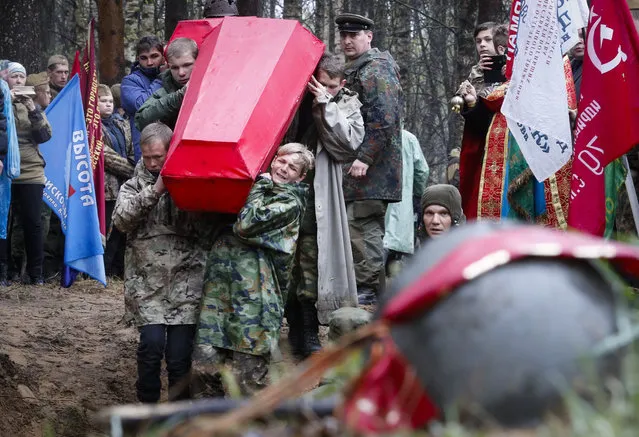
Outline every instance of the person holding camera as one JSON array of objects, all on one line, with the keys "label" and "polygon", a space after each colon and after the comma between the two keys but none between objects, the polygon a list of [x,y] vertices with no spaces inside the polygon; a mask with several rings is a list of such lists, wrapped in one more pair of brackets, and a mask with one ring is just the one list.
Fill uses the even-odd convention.
[{"label": "person holding camera", "polygon": [[[469,219],[482,218],[488,218],[499,219],[501,211],[501,199],[491,203],[494,207],[492,211],[479,211],[485,205],[481,201],[484,187],[498,185],[500,176],[485,178],[486,174],[483,163],[489,152],[489,143],[492,137],[488,136],[490,127],[495,127],[494,132],[506,132],[507,128],[505,118],[501,117],[496,124],[492,122],[495,114],[499,114],[502,102],[506,92],[507,84],[494,83],[490,75],[483,73],[493,67],[490,61],[492,54],[504,53],[507,46],[508,30],[505,25],[493,26],[490,30],[490,38],[491,50],[485,48],[484,40],[488,37],[481,37],[482,43],[476,43],[482,66],[482,82],[480,87],[475,81],[467,80],[461,84],[457,93],[461,102],[460,114],[465,118],[464,131],[459,166],[459,190],[462,196],[463,209]],[[503,187],[503,182],[501,188],[497,187],[495,192],[500,192]],[[489,79],[492,83],[488,84],[484,81]],[[478,36],[483,35],[485,31],[481,31]],[[487,172],[492,175],[499,172]],[[505,141],[501,140],[502,148]],[[503,158],[497,162],[504,162]],[[505,76],[501,82],[506,81]]]},{"label": "person holding camera", "polygon": [[478,63],[472,67],[467,80],[474,86],[477,91],[481,91],[484,85],[484,73],[492,68],[492,64],[491,57],[497,55],[493,41],[493,30],[497,24],[493,22],[485,22],[476,26],[473,33],[476,50],[479,58]]},{"label": "person holding camera", "polygon": [[[464,135],[460,159],[460,188],[463,210],[469,219],[500,221],[503,217],[540,224],[547,227],[565,228],[570,189],[571,163],[565,166],[541,184],[536,181],[516,142],[509,139],[509,132],[506,118],[501,112],[501,106],[507,93],[510,82],[505,77],[505,60],[491,58],[491,69],[484,72],[484,87],[480,92],[468,81],[462,83],[459,94],[464,101],[461,113],[465,119]],[[508,29],[506,25],[500,25],[493,28],[494,51],[501,57],[506,53],[508,41]],[[542,207],[546,199],[558,199],[558,201],[548,202]]]},{"label": "person holding camera", "polygon": [[[39,150],[39,144],[48,141],[52,134],[51,126],[42,110],[38,109],[33,99],[35,92],[24,87],[27,76],[25,67],[16,62],[10,62],[7,69],[7,82],[11,91],[13,111],[20,153],[20,176],[12,181],[12,208],[20,209],[20,215],[24,232],[24,244],[26,248],[28,283],[38,285],[43,283],[42,265],[43,257],[43,236],[41,218],[41,207],[43,191],[45,181],[44,172],[45,162]],[[8,256],[8,240],[0,240],[0,284],[7,284]]]}]

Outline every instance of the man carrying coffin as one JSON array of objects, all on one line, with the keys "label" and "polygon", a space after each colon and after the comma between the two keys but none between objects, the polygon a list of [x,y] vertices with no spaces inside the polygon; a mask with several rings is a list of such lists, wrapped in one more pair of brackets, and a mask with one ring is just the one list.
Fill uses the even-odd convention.
[{"label": "man carrying coffin", "polygon": [[188,399],[189,393],[187,380],[190,373],[193,342],[196,330],[197,313],[202,293],[204,269],[211,238],[209,233],[215,226],[210,217],[179,210],[168,192],[159,173],[164,164],[172,134],[172,130],[162,123],[152,123],[142,130],[140,139],[142,158],[135,170],[133,177],[123,184],[119,192],[113,215],[113,224],[122,232],[127,234],[127,245],[125,255],[124,288],[126,317],[134,322],[141,334],[137,354],[138,379],[136,384],[138,401],[145,403],[159,402],[161,391],[161,363],[165,358],[168,375],[169,400]]},{"label": "man carrying coffin", "polygon": [[161,86],[138,110],[135,116],[136,127],[141,131],[151,123],[159,121],[174,129],[184,96],[187,90],[192,70],[198,55],[198,46],[191,38],[177,38],[169,44],[166,54],[169,70],[162,72],[156,80]]}]

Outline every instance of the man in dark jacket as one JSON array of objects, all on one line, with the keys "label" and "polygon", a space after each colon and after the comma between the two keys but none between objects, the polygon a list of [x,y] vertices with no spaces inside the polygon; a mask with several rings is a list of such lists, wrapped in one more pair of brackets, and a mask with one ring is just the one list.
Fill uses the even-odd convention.
[{"label": "man in dark jacket", "polygon": [[123,108],[128,116],[131,127],[131,131],[135,157],[135,162],[139,161],[141,156],[139,140],[140,140],[140,132],[135,125],[135,113],[155,91],[161,87],[161,82],[155,82],[160,73],[160,67],[164,64],[163,45],[161,41],[155,36],[144,36],[138,42],[136,48],[137,59],[132,68],[131,73],[122,80],[121,87],[121,104]]},{"label": "man in dark jacket", "polygon": [[390,54],[371,47],[373,20],[354,14],[342,14],[335,19],[340,32],[341,45],[347,59],[345,75],[347,88],[358,93],[362,106],[361,110],[365,125],[365,138],[356,152],[356,159],[345,166],[343,185],[348,217],[358,290],[361,304],[373,303],[380,281],[380,274],[384,267],[383,239],[385,231],[385,215],[388,202],[402,201],[401,115],[403,100],[397,65]]},{"label": "man in dark jacket", "polygon": [[166,54],[169,70],[160,74],[156,81],[160,86],[146,102],[140,107],[135,116],[136,127],[141,130],[148,125],[154,122],[159,121],[174,129],[195,61],[198,55],[198,46],[191,38],[177,38],[170,43],[167,49]]}]

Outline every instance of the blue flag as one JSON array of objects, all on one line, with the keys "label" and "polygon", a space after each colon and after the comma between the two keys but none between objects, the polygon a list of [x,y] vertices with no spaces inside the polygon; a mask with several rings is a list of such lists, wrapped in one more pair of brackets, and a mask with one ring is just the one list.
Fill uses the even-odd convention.
[{"label": "blue flag", "polygon": [[52,127],[53,135],[49,141],[39,146],[46,163],[45,172],[45,185],[43,199],[60,219],[65,237],[64,261],[66,266],[86,274],[106,285],[106,278],[103,259],[104,251],[101,238],[93,179],[93,172],[88,147],[85,119],[82,103],[79,78],[75,75],[46,110],[47,117]]}]

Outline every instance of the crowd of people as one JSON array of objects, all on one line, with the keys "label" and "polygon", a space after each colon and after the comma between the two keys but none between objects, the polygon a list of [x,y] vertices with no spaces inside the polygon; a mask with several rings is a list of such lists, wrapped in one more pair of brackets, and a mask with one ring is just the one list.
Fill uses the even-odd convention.
[{"label": "crowd of people", "polygon": [[[507,28],[493,23],[480,24],[474,34],[479,61],[457,92],[463,100],[460,111],[466,120],[463,147],[450,155],[454,158],[447,174],[449,184],[428,185],[429,168],[417,138],[403,128],[403,98],[398,67],[390,53],[373,48],[374,21],[356,14],[344,13],[336,18],[343,56],[324,53],[307,87],[307,93],[267,173],[259,175],[239,215],[185,212],[177,208],[160,175],[198,52],[197,43],[189,38],[175,38],[166,48],[156,36],[145,36],[137,42],[135,64],[119,86],[98,86],[98,108],[102,119],[107,235],[104,259],[107,275],[123,278],[127,319],[139,328],[137,397],[142,403],[160,400],[162,360],[166,361],[170,399],[225,395],[219,368],[229,362],[244,393],[250,393],[267,385],[269,363],[279,355],[280,330],[285,319],[289,328],[288,340],[294,355],[302,360],[321,349],[319,329],[338,308],[376,304],[380,293],[422,242],[440,236],[469,219],[516,218],[553,227],[564,227],[570,174],[559,172],[543,188],[552,200],[539,212],[528,195],[537,189],[519,150],[503,151],[505,123],[499,109],[509,83],[491,65],[507,48]],[[44,110],[69,80],[69,63],[63,55],[50,56],[46,72],[30,74],[17,62],[1,61],[0,68],[11,96],[0,96],[0,155],[5,160],[8,142],[4,103],[10,99],[21,157],[21,176],[13,181],[10,235],[0,242],[0,287],[15,281],[39,285],[61,268],[64,239],[58,218],[42,202],[45,163],[37,147],[52,136]],[[577,70],[579,58],[577,51],[573,63]]]}]

